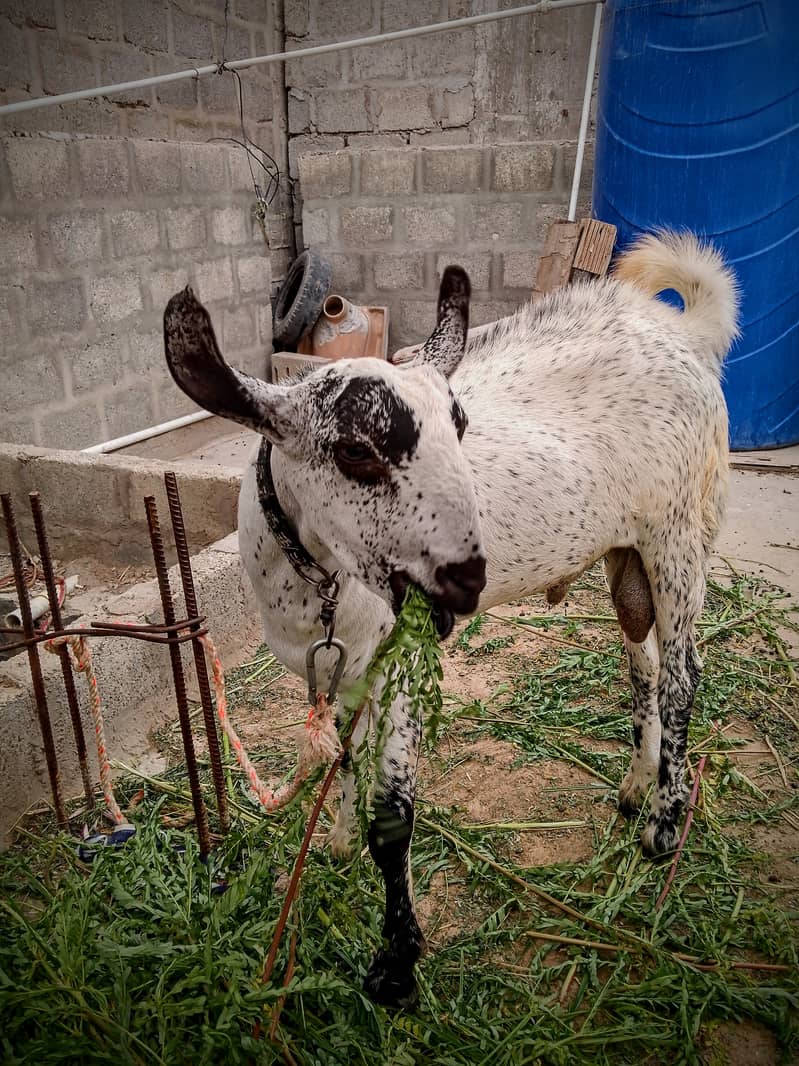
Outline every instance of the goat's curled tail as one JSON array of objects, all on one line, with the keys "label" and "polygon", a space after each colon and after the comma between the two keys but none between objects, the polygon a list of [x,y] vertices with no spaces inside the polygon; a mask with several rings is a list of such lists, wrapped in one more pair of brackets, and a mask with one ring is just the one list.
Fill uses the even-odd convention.
[{"label": "goat's curled tail", "polygon": [[701,353],[716,367],[720,367],[732,343],[738,335],[739,292],[735,276],[716,249],[699,241],[693,233],[662,230],[654,234],[643,235],[621,256],[614,270],[615,277],[630,283],[652,296],[665,289],[675,289],[684,300],[683,324],[700,342]]}]

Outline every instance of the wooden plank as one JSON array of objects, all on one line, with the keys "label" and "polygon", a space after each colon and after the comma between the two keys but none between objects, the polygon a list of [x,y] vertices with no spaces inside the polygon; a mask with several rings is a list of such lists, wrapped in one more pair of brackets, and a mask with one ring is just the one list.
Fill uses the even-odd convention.
[{"label": "wooden plank", "polygon": [[605,275],[609,266],[616,238],[617,229],[614,225],[593,219],[583,219],[580,224],[580,233],[571,274],[571,280],[588,279]]},{"label": "wooden plank", "polygon": [[532,292],[532,300],[540,299],[544,295],[568,283],[571,272],[580,234],[580,223],[560,220],[550,225],[540,259]]}]

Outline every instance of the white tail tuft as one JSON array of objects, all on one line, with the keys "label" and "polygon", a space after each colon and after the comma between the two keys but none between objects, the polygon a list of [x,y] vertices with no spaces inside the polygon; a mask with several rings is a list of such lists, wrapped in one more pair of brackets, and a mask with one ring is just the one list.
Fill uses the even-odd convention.
[{"label": "white tail tuft", "polygon": [[738,335],[739,290],[734,274],[726,265],[720,253],[711,246],[702,244],[693,233],[663,230],[641,236],[620,258],[614,270],[615,277],[630,283],[652,296],[666,289],[675,289],[684,300],[684,324],[700,342],[704,353],[720,367],[732,343]]}]

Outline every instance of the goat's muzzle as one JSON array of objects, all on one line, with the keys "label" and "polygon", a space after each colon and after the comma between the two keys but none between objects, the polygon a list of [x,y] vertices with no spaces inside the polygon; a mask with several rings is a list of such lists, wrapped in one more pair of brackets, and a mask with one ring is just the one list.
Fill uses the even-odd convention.
[{"label": "goat's muzzle", "polygon": [[432,592],[412,580],[406,571],[394,571],[389,578],[393,597],[393,608],[396,615],[401,609],[407,588],[411,584],[417,584],[431,601],[433,619],[439,638],[444,639],[451,634],[457,613],[462,615],[474,613],[477,609],[480,594],[486,583],[486,562],[483,557],[477,556],[460,563],[450,563],[436,568],[435,577],[439,587]]}]

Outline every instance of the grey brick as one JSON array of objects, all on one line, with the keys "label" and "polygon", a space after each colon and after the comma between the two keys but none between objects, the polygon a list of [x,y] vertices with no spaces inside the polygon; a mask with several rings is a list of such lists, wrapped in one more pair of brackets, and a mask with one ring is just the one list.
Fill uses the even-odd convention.
[{"label": "grey brick", "polygon": [[4,416],[0,428],[0,442],[16,444],[38,444],[38,436],[35,421],[29,414],[17,417]]},{"label": "grey brick", "polygon": [[443,21],[447,16],[441,12],[441,4],[432,3],[428,0],[384,0],[381,6],[381,31],[386,32],[424,25],[437,21]]},{"label": "grey brick", "polygon": [[[120,49],[118,50],[105,50],[101,53],[99,61],[99,84],[107,85],[136,80],[152,75],[154,70],[152,59],[140,53]],[[110,98],[116,104],[122,103],[135,106],[150,106],[154,101],[153,88],[139,88],[139,89],[113,94]]]},{"label": "grey brick", "polygon": [[403,209],[403,214],[406,236],[409,242],[415,244],[427,244],[453,241],[457,234],[457,218],[454,208],[446,207],[411,206]]},{"label": "grey brick", "polygon": [[350,56],[351,81],[378,81],[386,79],[397,80],[408,76],[408,48],[401,42],[390,42],[385,44],[354,49]]},{"label": "grey brick", "polygon": [[374,150],[383,148],[406,147],[408,142],[402,133],[379,133],[372,131],[366,133],[357,133],[349,135],[347,139],[348,147],[355,150]]},{"label": "grey brick", "polygon": [[4,18],[0,18],[0,89],[8,89],[12,88],[27,91],[31,90],[31,73],[26,45],[23,32]]},{"label": "grey brick", "polygon": [[137,272],[129,271],[115,276],[104,276],[93,278],[90,283],[90,309],[95,321],[101,324],[119,321],[141,310],[143,306],[140,289],[140,277]]},{"label": "grey brick", "polygon": [[205,242],[205,211],[199,207],[179,207],[167,209],[163,212],[166,226],[167,240],[170,248],[177,250],[202,247]]},{"label": "grey brick", "polygon": [[125,128],[124,134],[131,139],[135,146],[135,140],[140,138],[164,141],[170,137],[171,132],[170,121],[167,115],[156,112],[149,108],[129,108],[124,111]]},{"label": "grey brick", "polygon": [[437,33],[421,37],[412,42],[412,68],[417,79],[428,79],[433,75],[438,76],[463,74],[471,77],[475,70],[475,33],[471,28]]},{"label": "grey brick", "polygon": [[286,36],[301,37],[306,35],[308,31],[309,14],[308,5],[310,0],[285,0],[284,17]]},{"label": "grey brick", "polygon": [[[151,378],[159,375],[166,370],[163,335],[160,326],[148,330],[136,331],[128,333],[129,354],[126,362],[129,372],[137,375],[141,378]],[[176,293],[177,287],[170,294]],[[168,301],[162,300],[163,305]]]},{"label": "grey brick", "polygon": [[[256,314],[259,342],[263,349],[270,352],[272,348],[272,316],[270,304],[267,300],[258,304]],[[264,359],[264,365],[260,375],[266,380],[268,380],[268,375],[266,362]]]},{"label": "grey brick", "polygon": [[442,97],[444,113],[441,120],[444,127],[448,128],[465,126],[471,123],[475,117],[475,103],[473,87],[469,84],[459,89],[444,89]]},{"label": "grey brick", "polygon": [[333,273],[331,287],[335,290],[349,294],[355,293],[363,288],[363,264],[362,257],[358,255],[332,254],[328,256],[331,263]]},{"label": "grey brick", "polygon": [[464,147],[454,148],[430,148],[422,153],[424,190],[428,192],[467,193],[478,191],[481,187],[482,165],[482,149],[478,147]]},{"label": "grey brick", "polygon": [[[580,193],[587,196],[591,194],[594,166],[594,154],[595,146],[593,141],[586,141],[585,151],[579,189]],[[563,146],[563,176],[564,188],[570,189],[573,178],[576,156],[576,144],[572,143]]]},{"label": "grey brick", "polygon": [[[171,82],[163,83],[157,86],[155,90],[158,103],[168,109],[182,111],[192,111],[196,109],[198,101],[199,87],[198,78],[189,78]],[[186,69],[199,61],[188,58],[176,57],[170,58],[158,62],[159,73],[167,73],[177,69]],[[208,74],[207,78],[214,77]]]},{"label": "grey brick", "polygon": [[21,201],[30,200],[42,201],[47,200],[60,201],[69,193],[70,178],[67,144],[63,141],[37,137],[33,138],[12,138],[5,141],[6,156],[11,176],[12,185],[16,198]]},{"label": "grey brick", "polygon": [[431,109],[431,94],[429,89],[422,85],[410,85],[406,87],[375,90],[373,94],[377,101],[377,127],[382,130],[403,130],[426,129],[437,125]]},{"label": "grey brick", "polygon": [[141,140],[133,140],[132,145],[138,187],[144,194],[169,194],[179,192],[181,183],[179,149],[177,145],[159,141]]},{"label": "grey brick", "polygon": [[313,0],[310,7],[314,21],[313,27],[315,40],[319,42],[326,40],[340,40],[350,36],[364,36],[374,25],[374,7],[373,0]]},{"label": "grey brick", "polygon": [[530,144],[496,146],[494,150],[494,190],[507,192],[516,191],[543,191],[552,188],[555,157],[555,146],[548,143],[534,143]]},{"label": "grey brick", "polygon": [[384,290],[399,290],[418,289],[424,287],[424,257],[420,254],[409,254],[376,255],[374,261],[374,278],[376,288]]},{"label": "grey brick", "polygon": [[194,268],[197,289],[200,300],[204,301],[230,298],[235,294],[232,268],[229,258],[224,258],[197,264]]},{"label": "grey brick", "polygon": [[310,127],[310,101],[300,90],[292,89],[288,92],[287,105],[288,127],[290,133],[301,133],[307,131]]},{"label": "grey brick", "polygon": [[54,36],[42,35],[37,43],[42,74],[42,85],[45,93],[54,94],[77,90],[95,84],[96,71],[94,59],[88,49],[77,44],[66,42]]},{"label": "grey brick", "polygon": [[439,254],[436,261],[436,275],[439,282],[445,268],[450,265],[458,265],[464,268],[468,273],[472,288],[478,290],[487,290],[490,286],[491,253],[465,253],[459,250],[454,250],[451,252]]},{"label": "grey brick", "polygon": [[[318,88],[329,90],[330,86],[339,84],[341,80],[342,53],[331,53],[293,61],[289,59],[285,65],[287,86],[305,89]],[[287,49],[293,51],[293,47],[305,47],[305,42],[300,42],[295,45],[290,41],[286,41]]]},{"label": "grey brick", "polygon": [[71,375],[73,394],[77,397],[100,388],[117,385],[130,370],[129,361],[126,357],[126,344],[124,336],[112,332],[104,335],[98,342],[81,345],[67,353],[67,360]]},{"label": "grey brick", "polygon": [[245,244],[250,241],[250,219],[251,213],[248,208],[234,206],[213,210],[211,214],[211,232],[214,242],[227,246],[235,246]]},{"label": "grey brick", "polygon": [[226,186],[225,163],[225,153],[221,147],[206,144],[182,143],[180,149],[182,168],[186,188],[192,191],[209,191],[222,192]]},{"label": "grey brick", "polygon": [[173,269],[157,270],[149,275],[147,281],[151,300],[154,311],[160,316],[165,308],[170,298],[189,284],[188,270],[184,268]]},{"label": "grey brick", "polygon": [[146,51],[168,52],[167,12],[169,8],[159,0],[137,0],[137,3],[126,3],[122,5],[123,15],[123,36],[126,41]]},{"label": "grey brick", "polygon": [[516,301],[488,300],[490,301],[472,301],[470,305],[470,326],[477,326],[497,321],[514,313],[520,304]]},{"label": "grey brick", "polygon": [[399,327],[400,343],[414,343],[425,340],[432,332],[436,323],[436,303],[432,301],[403,301],[400,306]]},{"label": "grey brick", "polygon": [[[253,50],[253,36],[250,29],[233,23],[229,21],[227,29],[227,42],[225,46],[225,30],[222,24],[213,24],[214,38],[214,56],[219,59],[223,57],[223,47],[225,60],[244,58],[259,53]],[[226,78],[232,83],[234,77],[229,73]]]},{"label": "grey brick", "polygon": [[238,111],[238,99],[234,77],[227,71],[217,75],[207,75],[199,81],[199,95],[201,107],[208,113],[237,115]]},{"label": "grey brick", "polygon": [[246,305],[238,305],[234,310],[226,309],[223,318],[223,341],[226,351],[234,351],[251,347],[257,343],[257,336],[256,325],[252,307]]},{"label": "grey brick", "polygon": [[325,208],[310,209],[304,206],[302,215],[303,237],[305,247],[313,247],[317,245],[325,245],[329,242],[331,229],[329,211]]},{"label": "grey brick", "polygon": [[65,24],[71,34],[79,35],[96,40],[116,40],[118,35],[116,13],[116,6],[104,0],[64,0],[64,18]]},{"label": "grey brick", "polygon": [[352,154],[348,152],[327,152],[299,156],[298,164],[302,196],[307,199],[347,196],[352,190]]},{"label": "grey brick", "polygon": [[155,211],[143,211],[129,210],[110,215],[110,223],[114,253],[117,258],[154,252],[160,244],[158,216]]},{"label": "grey brick", "polygon": [[211,28],[211,23],[207,17],[194,15],[180,10],[177,6],[169,5],[171,12],[176,49],[183,55],[191,59],[200,61],[205,65],[213,60],[213,44]]},{"label": "grey brick", "polygon": [[267,4],[267,0],[235,0],[234,7],[235,15],[242,20],[257,23],[266,23],[268,17]]},{"label": "grey brick", "polygon": [[108,432],[113,436],[120,436],[146,428],[155,422],[154,408],[149,386],[137,384],[128,384],[121,387],[104,400],[104,411]]},{"label": "grey brick", "polygon": [[37,27],[56,28],[55,5],[53,0],[4,0],[3,11],[10,19],[18,24],[24,24]]},{"label": "grey brick", "polygon": [[0,392],[0,423],[5,423],[5,415],[17,415],[22,411],[43,404],[63,399],[65,391],[60,361],[56,352],[27,351],[23,358],[13,356],[0,361],[0,372],[4,384]]},{"label": "grey brick", "polygon": [[94,399],[88,399],[65,408],[46,412],[38,416],[40,445],[47,447],[66,449],[78,449],[90,446],[108,438],[107,431],[100,407]]},{"label": "grey brick", "polygon": [[49,236],[50,246],[54,261],[59,264],[81,264],[101,260],[104,254],[102,214],[94,212],[73,212],[49,217]]},{"label": "grey brick", "polygon": [[381,149],[362,153],[360,158],[361,172],[361,195],[387,197],[409,195],[413,193],[415,186],[415,172],[417,153],[414,149]]},{"label": "grey brick", "polygon": [[337,91],[326,91],[316,97],[316,125],[320,132],[342,133],[370,130],[371,123],[367,112],[366,93],[365,89],[350,89]]},{"label": "grey brick", "polygon": [[529,228],[525,224],[525,212],[530,209],[517,202],[496,201],[485,203],[476,203],[471,205],[468,220],[468,235],[470,239],[483,240],[500,240],[504,243],[518,243]]},{"label": "grey brick", "polygon": [[27,319],[33,334],[38,335],[57,333],[77,333],[83,328],[86,318],[86,306],[82,281],[78,279],[48,282],[34,281],[26,286]]},{"label": "grey brick", "polygon": [[[242,91],[245,115],[250,123],[254,122],[259,124],[271,121],[273,114],[273,107],[271,73],[263,69],[257,67],[249,71],[247,77],[243,78]],[[260,136],[255,139],[261,140]]]},{"label": "grey brick", "polygon": [[357,246],[366,246],[391,239],[393,232],[392,210],[389,206],[373,207],[358,206],[341,210],[340,224],[342,243]]},{"label": "grey brick", "polygon": [[537,268],[538,254],[532,251],[517,251],[503,253],[503,287],[508,288],[523,288],[531,291]]},{"label": "grey brick", "polygon": [[130,190],[130,169],[128,159],[127,146],[124,142],[108,140],[93,139],[77,142],[78,156],[82,194],[103,198],[122,195]]},{"label": "grey brick", "polygon": [[290,174],[295,180],[298,176],[298,161],[301,156],[309,152],[330,151],[346,147],[343,137],[337,136],[321,136],[298,135],[290,139],[288,144],[289,166]]},{"label": "grey brick", "polygon": [[236,272],[238,277],[239,289],[242,294],[264,294],[268,297],[271,284],[271,272],[269,258],[265,255],[256,255],[240,258],[235,261]]},{"label": "grey brick", "polygon": [[36,231],[33,219],[13,219],[5,217],[0,217],[0,247],[3,251],[0,261],[0,270],[14,269],[15,273],[26,267],[35,267],[37,262]]},{"label": "grey brick", "polygon": [[21,315],[19,310],[21,295],[20,286],[12,285],[0,286],[0,357],[9,352],[16,358],[17,337]]},{"label": "grey brick", "polygon": [[425,147],[458,145],[470,143],[469,129],[463,128],[440,130],[436,129],[427,131],[410,133],[410,145],[421,145]]}]

